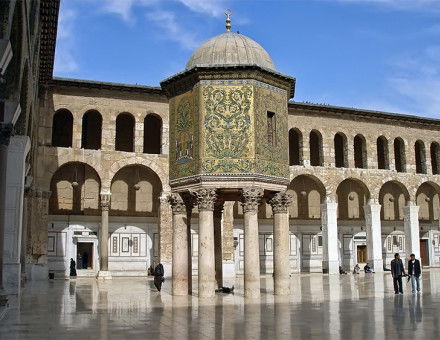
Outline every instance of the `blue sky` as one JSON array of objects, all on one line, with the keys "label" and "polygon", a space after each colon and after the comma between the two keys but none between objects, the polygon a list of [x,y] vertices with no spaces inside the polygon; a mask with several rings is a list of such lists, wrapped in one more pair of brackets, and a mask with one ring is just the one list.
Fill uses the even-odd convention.
[{"label": "blue sky", "polygon": [[184,69],[186,63],[195,48],[208,38],[224,32],[224,9],[232,9],[232,29],[248,36],[260,43],[269,53],[274,61],[278,71],[296,77],[297,81],[295,100],[412,114],[440,118],[440,0],[62,0],[55,63],[55,76],[156,86],[165,78]]}]

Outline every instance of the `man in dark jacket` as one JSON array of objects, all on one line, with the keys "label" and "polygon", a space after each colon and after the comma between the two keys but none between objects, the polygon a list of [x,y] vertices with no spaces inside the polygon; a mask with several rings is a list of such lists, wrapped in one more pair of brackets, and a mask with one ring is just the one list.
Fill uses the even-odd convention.
[{"label": "man in dark jacket", "polygon": [[402,281],[402,276],[406,276],[402,260],[400,258],[399,252],[394,255],[394,259],[391,262],[391,273],[393,278],[393,282],[395,293],[396,294],[403,294]]},{"label": "man in dark jacket", "polygon": [[164,269],[162,264],[157,260],[155,260],[155,263],[156,265],[154,269],[154,284],[156,288],[157,288],[159,292],[161,291],[161,287],[164,280]]},{"label": "man in dark jacket", "polygon": [[410,276],[412,287],[412,293],[416,293],[415,292],[417,288],[417,292],[420,292],[420,280],[421,270],[420,261],[415,258],[415,254],[411,254],[410,256],[410,260],[408,262],[408,275]]}]

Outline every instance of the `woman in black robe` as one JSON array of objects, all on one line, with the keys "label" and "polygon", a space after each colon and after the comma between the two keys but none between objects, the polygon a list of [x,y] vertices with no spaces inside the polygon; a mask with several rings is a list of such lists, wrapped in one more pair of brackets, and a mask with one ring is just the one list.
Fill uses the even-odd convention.
[{"label": "woman in black robe", "polygon": [[72,277],[76,277],[77,275],[76,268],[76,264],[72,257],[70,260],[70,276]]},{"label": "woman in black robe", "polygon": [[161,287],[164,280],[164,269],[162,264],[157,260],[155,260],[155,264],[156,264],[154,271],[154,284],[157,289],[160,293],[161,290]]}]

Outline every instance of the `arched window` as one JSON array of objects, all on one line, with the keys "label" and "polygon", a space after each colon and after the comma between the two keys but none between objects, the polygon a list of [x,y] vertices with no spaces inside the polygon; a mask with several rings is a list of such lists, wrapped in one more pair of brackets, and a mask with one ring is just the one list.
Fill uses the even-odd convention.
[{"label": "arched window", "polygon": [[289,164],[292,165],[300,165],[302,161],[302,133],[297,129],[290,129],[289,132]]},{"label": "arched window", "polygon": [[394,150],[395,164],[395,168],[397,172],[406,172],[406,163],[405,148],[404,141],[400,138],[395,138],[394,143]]},{"label": "arched window", "polygon": [[348,167],[347,146],[347,139],[345,135],[341,133],[337,133],[334,138],[335,163],[335,166],[339,168],[346,167]]},{"label": "arched window", "polygon": [[365,138],[361,135],[356,135],[354,139],[354,153],[355,167],[358,168],[367,168],[367,160],[366,143]]},{"label": "arched window", "polygon": [[64,109],[60,109],[55,113],[53,117],[52,132],[52,146],[59,147],[72,147],[73,123],[73,116],[70,111]]},{"label": "arched window", "polygon": [[440,147],[438,143],[436,142],[434,142],[432,143],[431,144],[430,150],[431,156],[432,175],[436,175],[440,174],[439,164],[440,158]]},{"label": "arched window", "polygon": [[377,153],[378,169],[389,169],[389,159],[388,142],[386,138],[387,137],[381,136],[377,138]]},{"label": "arched window", "polygon": [[150,154],[161,154],[161,145],[162,125],[162,121],[160,117],[153,114],[150,114],[145,117],[144,122],[144,145],[143,152]]},{"label": "arched window", "polygon": [[322,166],[323,164],[322,140],[322,138],[321,134],[317,131],[313,129],[310,133],[309,137],[310,153],[310,164],[313,166]]},{"label": "arched window", "polygon": [[117,116],[116,122],[116,131],[115,150],[119,151],[134,152],[134,134],[135,122],[134,118],[131,114],[127,113],[122,113]]},{"label": "arched window", "polygon": [[99,150],[101,147],[102,122],[102,117],[99,112],[94,110],[86,112],[83,116],[82,121],[82,148],[87,149]]},{"label": "arched window", "polygon": [[416,172],[419,173],[426,174],[426,161],[425,146],[423,142],[419,140],[415,142],[415,152],[416,168]]}]

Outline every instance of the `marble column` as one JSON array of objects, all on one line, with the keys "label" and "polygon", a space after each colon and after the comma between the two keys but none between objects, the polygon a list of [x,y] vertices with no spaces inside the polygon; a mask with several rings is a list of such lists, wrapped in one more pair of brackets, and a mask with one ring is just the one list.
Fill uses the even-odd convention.
[{"label": "marble column", "polygon": [[274,243],[274,295],[290,295],[290,258],[289,245],[290,241],[289,228],[289,218],[288,207],[292,201],[292,196],[285,192],[281,192],[274,195],[269,202],[272,207],[274,223],[273,231]]},{"label": "marble column", "polygon": [[383,272],[382,238],[381,233],[381,205],[374,201],[370,199],[364,207],[365,218],[366,226],[367,248],[367,256],[368,262],[375,272]]},{"label": "marble column", "polygon": [[4,187],[5,185],[4,196],[5,198],[0,207],[4,233],[2,254],[3,264],[3,287],[7,293],[16,294],[20,292],[21,270],[21,266],[20,262],[23,214],[23,205],[25,174],[26,157],[30,148],[30,141],[28,136],[14,136],[10,138],[6,153],[6,163],[1,165],[5,169]]},{"label": "marble column", "polygon": [[108,256],[109,224],[109,213],[111,194],[101,194],[101,227],[99,233],[99,241],[100,269],[98,273],[98,279],[111,279],[111,274],[108,268]]},{"label": "marble column", "polygon": [[260,268],[259,245],[258,207],[264,192],[259,188],[252,187],[242,189],[242,202],[244,218],[244,289],[245,297],[250,298],[260,298]]},{"label": "marble column", "polygon": [[215,268],[214,245],[214,220],[213,216],[214,206],[217,197],[215,189],[202,189],[191,191],[197,200],[199,215],[199,230],[198,253],[198,289],[200,298],[204,298],[213,297],[215,294]]},{"label": "marble column", "polygon": [[409,202],[404,208],[404,220],[405,242],[405,247],[406,257],[408,260],[411,253],[415,254],[416,259],[420,259],[420,243],[419,220],[419,207],[413,202]]},{"label": "marble column", "polygon": [[214,238],[215,260],[215,277],[218,289],[223,286],[222,255],[222,220],[223,206],[223,202],[220,202],[214,205]]},{"label": "marble column", "polygon": [[323,246],[323,270],[327,271],[330,274],[339,274],[338,246],[337,214],[338,204],[331,201],[327,201],[321,205],[321,222],[322,226]]},{"label": "marble column", "polygon": [[187,222],[187,212],[185,204],[180,194],[176,193],[172,193],[169,197],[169,201],[171,205],[173,216],[173,233],[172,242],[173,246],[172,253],[172,294],[177,296],[182,295],[188,295],[188,245]]},{"label": "marble column", "polygon": [[192,212],[196,201],[193,195],[186,193],[182,195],[186,208],[187,222],[187,246],[188,268],[188,294],[192,294],[192,243],[191,222]]},{"label": "marble column", "polygon": [[156,240],[155,247],[158,247],[158,255],[160,263],[163,265],[166,278],[171,277],[172,269],[172,239],[173,235],[172,218],[172,210],[170,206],[169,200],[170,192],[164,191],[159,197],[160,204],[158,211],[158,237]]}]

